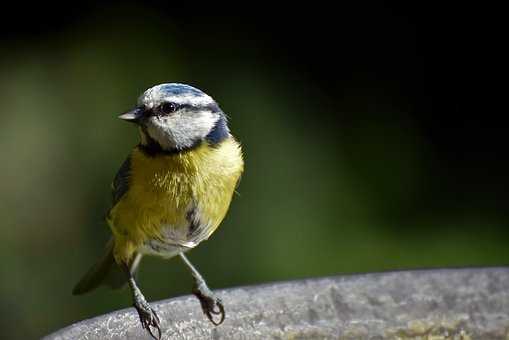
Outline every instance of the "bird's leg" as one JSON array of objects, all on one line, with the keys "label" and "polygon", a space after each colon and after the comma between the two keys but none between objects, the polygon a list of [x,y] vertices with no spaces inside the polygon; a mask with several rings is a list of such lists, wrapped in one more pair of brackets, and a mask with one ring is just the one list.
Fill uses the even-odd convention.
[{"label": "bird's leg", "polygon": [[[126,270],[128,277],[128,283],[131,289],[133,296],[133,306],[137,311],[143,328],[147,330],[152,337],[157,340],[160,340],[161,338],[160,320],[155,311],[146,300],[140,289],[139,289],[133,276],[128,267],[126,265]],[[157,331],[157,337],[154,332],[153,334],[152,327]]]},{"label": "bird's leg", "polygon": [[[179,255],[183,261],[190,270],[194,280],[193,294],[199,299],[200,303],[204,313],[208,318],[215,326],[219,325],[223,322],[225,318],[225,314],[224,307],[221,300],[217,298],[207,285],[204,279],[183,253],[180,253]],[[219,321],[214,320],[214,316],[219,316]]]}]

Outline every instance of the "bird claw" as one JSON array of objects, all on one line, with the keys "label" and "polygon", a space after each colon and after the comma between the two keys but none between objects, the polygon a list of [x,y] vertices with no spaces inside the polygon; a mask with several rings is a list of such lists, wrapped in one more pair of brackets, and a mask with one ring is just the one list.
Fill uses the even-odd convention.
[{"label": "bird claw", "polygon": [[[155,310],[151,308],[149,304],[143,305],[135,305],[134,306],[138,313],[142,327],[148,331],[152,338],[156,340],[160,340],[162,335],[160,325],[160,320]],[[152,328],[154,328],[157,332],[157,336],[153,333]]]},{"label": "bird claw", "polygon": [[[225,312],[224,307],[222,301],[213,294],[208,288],[202,289],[195,288],[192,293],[199,299],[202,309],[204,313],[210,321],[212,323],[216,326],[220,325],[224,321],[225,317]],[[219,320],[215,321],[214,316],[219,316]]]}]

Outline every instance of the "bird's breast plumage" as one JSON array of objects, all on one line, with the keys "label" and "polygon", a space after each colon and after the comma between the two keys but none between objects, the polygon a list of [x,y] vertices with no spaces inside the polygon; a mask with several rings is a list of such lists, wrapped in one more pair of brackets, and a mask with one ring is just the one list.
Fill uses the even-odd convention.
[{"label": "bird's breast plumage", "polygon": [[169,257],[176,254],[180,250],[191,248],[208,237],[219,225],[225,216],[238,181],[243,170],[243,163],[240,145],[231,137],[216,145],[203,144],[193,149],[179,153],[150,155],[146,153],[139,147],[135,148],[130,156],[130,167],[127,190],[113,207],[108,215],[108,222],[115,237],[115,257],[117,261],[127,262],[136,251],[156,254]]}]

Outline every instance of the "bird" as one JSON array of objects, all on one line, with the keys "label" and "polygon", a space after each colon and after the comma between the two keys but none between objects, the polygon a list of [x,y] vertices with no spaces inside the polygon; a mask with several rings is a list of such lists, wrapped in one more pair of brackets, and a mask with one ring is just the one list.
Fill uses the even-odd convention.
[{"label": "bird", "polygon": [[138,313],[142,327],[155,339],[161,339],[161,321],[156,312],[147,301],[136,281],[136,273],[143,254],[168,259],[178,256],[189,269],[194,282],[192,292],[199,299],[203,312],[214,325],[220,325],[226,317],[222,301],[211,290],[204,279],[185,254],[212,235],[226,215],[244,169],[243,155],[241,145],[230,132],[227,117],[213,98],[195,87],[180,83],[164,83],[151,87],[142,93],[133,109],[120,115],[120,119],[136,124],[139,132],[140,141],[131,151],[120,167],[112,183],[112,204],[105,218],[112,235],[105,248],[104,254],[85,274],[72,291],[74,295],[84,294],[104,284],[113,288],[120,288],[127,283],[132,293],[133,305]]}]

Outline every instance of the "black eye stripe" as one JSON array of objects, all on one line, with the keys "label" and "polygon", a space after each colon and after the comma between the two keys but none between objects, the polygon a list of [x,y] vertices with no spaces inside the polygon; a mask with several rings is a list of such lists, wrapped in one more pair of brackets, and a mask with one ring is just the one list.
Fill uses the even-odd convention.
[{"label": "black eye stripe", "polygon": [[169,114],[174,112],[178,110],[184,110],[196,112],[199,111],[204,111],[219,112],[220,110],[217,104],[215,103],[199,106],[188,103],[163,102],[165,103],[160,104],[157,108],[153,110],[155,114],[159,113],[160,114]]},{"label": "black eye stripe", "polygon": [[196,107],[190,104],[179,104],[179,109],[181,109],[192,110],[196,108]]},{"label": "black eye stripe", "polygon": [[163,114],[169,114],[174,112],[178,110],[176,109],[179,109],[179,105],[175,103],[171,102],[164,102],[166,103],[162,103],[159,107],[159,111]]},{"label": "black eye stripe", "polygon": [[179,104],[179,109],[185,109],[191,111],[204,111],[219,112],[220,110],[217,104],[213,103],[205,105],[194,105],[192,104],[186,103],[184,104]]}]

